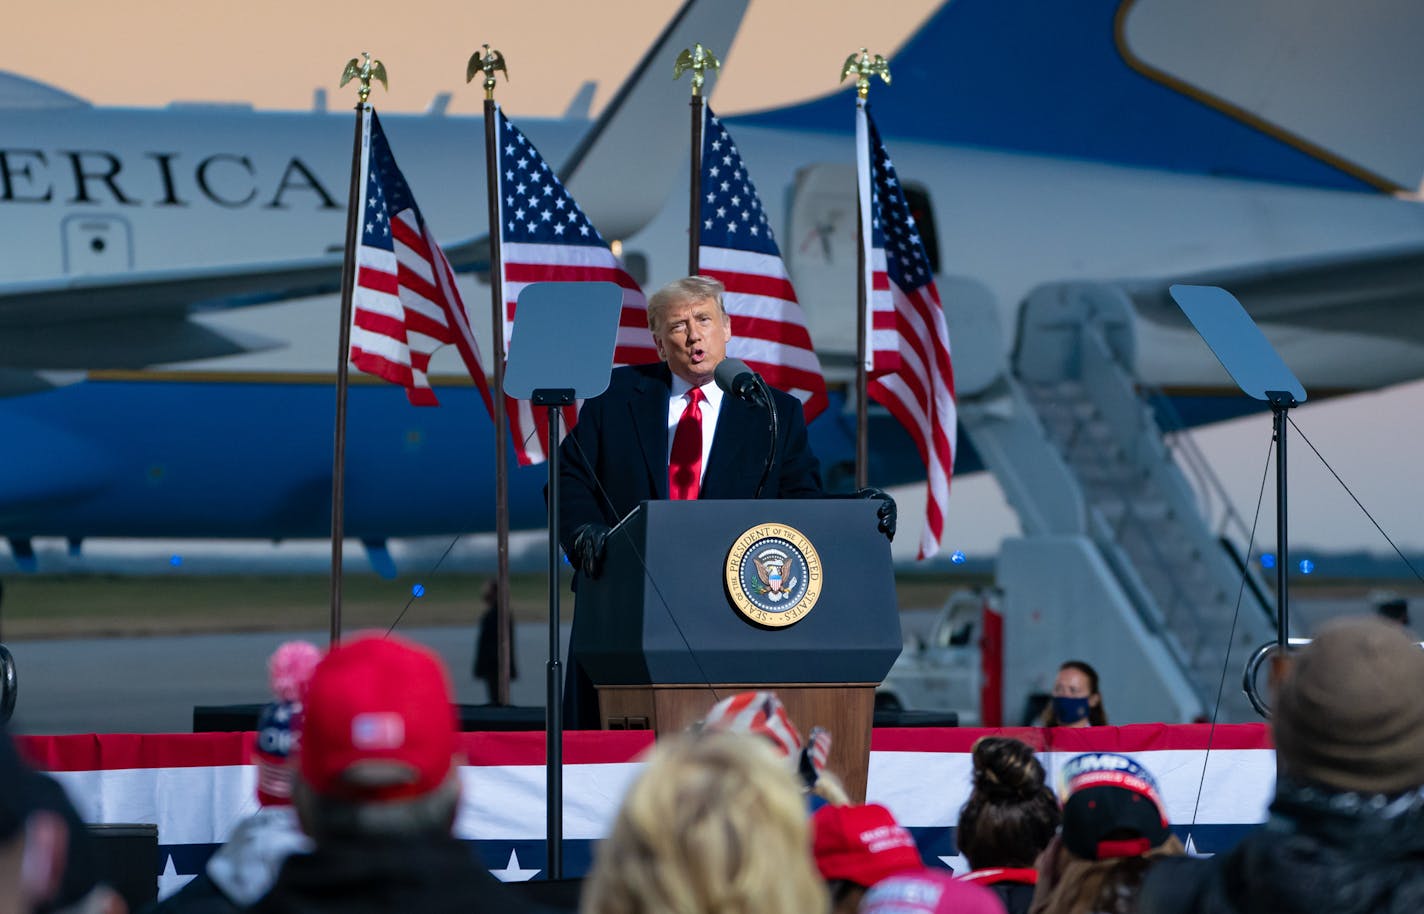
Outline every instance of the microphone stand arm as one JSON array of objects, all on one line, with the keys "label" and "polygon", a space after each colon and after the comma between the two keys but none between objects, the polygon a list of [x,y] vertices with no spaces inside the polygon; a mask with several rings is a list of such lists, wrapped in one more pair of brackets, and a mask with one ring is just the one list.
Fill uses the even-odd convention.
[{"label": "microphone stand arm", "polygon": [[754,375],[756,383],[764,400],[769,417],[769,425],[771,441],[763,471],[753,498],[760,498],[769,476],[770,471],[775,461],[779,436],[779,421],[775,403],[772,397],[770,388],[759,375]]}]

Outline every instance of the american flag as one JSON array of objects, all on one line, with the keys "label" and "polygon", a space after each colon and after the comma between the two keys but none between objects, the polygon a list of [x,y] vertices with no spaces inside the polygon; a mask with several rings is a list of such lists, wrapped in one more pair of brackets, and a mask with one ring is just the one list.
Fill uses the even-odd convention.
[{"label": "american flag", "polygon": [[[655,362],[659,359],[647,322],[647,304],[639,285],[626,271],[530,141],[497,110],[497,145],[499,156],[499,204],[506,345],[510,338],[518,295],[527,285],[539,282],[613,282],[624,290],[613,363],[621,365]],[[533,408],[528,401],[507,399],[511,430],[521,466],[544,461],[548,435],[546,410]],[[564,411],[565,426],[571,426],[577,417],[572,407]]]},{"label": "american flag", "polygon": [[781,701],[773,691],[748,691],[729,696],[712,707],[701,722],[702,730],[709,732],[728,732],[760,735],[769,740],[780,756],[791,758],[798,756],[802,748],[801,737]]},{"label": "american flag", "polygon": [[926,468],[928,492],[925,525],[920,537],[919,558],[927,558],[937,553],[943,530],[956,444],[956,412],[950,342],[939,295],[925,250],[893,166],[867,110],[858,105],[857,126],[862,206],[870,206],[862,221],[871,228],[867,275],[870,282],[872,377],[868,385],[869,395],[888,409],[911,434]]},{"label": "american flag", "polygon": [[732,336],[726,355],[741,359],[773,386],[794,395],[803,402],[807,421],[816,417],[827,405],[825,381],[809,335],[804,312],[799,305],[765,212],[734,142],[709,107],[704,109],[701,173],[699,272],[720,280],[726,286],[725,305],[731,318]]},{"label": "american flag", "polygon": [[374,110],[364,111],[360,186],[365,189],[360,240],[357,246],[349,361],[357,368],[405,387],[409,401],[417,406],[439,405],[426,374],[432,353],[442,345],[453,342],[492,415],[492,402],[476,339],[446,257],[426,225],[411,192],[396,163]]}]

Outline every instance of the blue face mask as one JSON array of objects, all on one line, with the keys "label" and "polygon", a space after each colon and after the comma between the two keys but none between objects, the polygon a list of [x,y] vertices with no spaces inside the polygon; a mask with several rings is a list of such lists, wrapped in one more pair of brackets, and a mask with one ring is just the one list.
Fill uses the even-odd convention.
[{"label": "blue face mask", "polygon": [[1059,723],[1063,725],[1073,724],[1088,717],[1089,711],[1089,697],[1079,697],[1054,696],[1052,699],[1055,715]]}]

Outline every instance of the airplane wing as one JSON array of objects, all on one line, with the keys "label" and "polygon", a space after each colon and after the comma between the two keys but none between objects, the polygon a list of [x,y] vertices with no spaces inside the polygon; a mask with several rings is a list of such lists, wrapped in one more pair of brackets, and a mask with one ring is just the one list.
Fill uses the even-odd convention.
[{"label": "airplane wing", "polygon": [[1256,321],[1299,327],[1424,340],[1424,320],[1417,303],[1424,299],[1424,248],[1418,245],[1342,253],[1299,260],[1262,262],[1183,276],[1124,283],[1138,313],[1147,319],[1174,326],[1185,325],[1185,319],[1167,291],[1172,283],[1218,285],[1238,296]]},{"label": "airplane wing", "polygon": [[[275,264],[267,263],[205,269],[80,276],[6,284],[0,291],[0,364],[20,371],[14,378],[0,380],[0,395],[52,386],[30,376],[28,372],[91,369],[134,369],[157,363],[188,361],[262,350],[282,345],[277,341],[251,334],[217,330],[190,320],[192,315],[335,292],[340,288],[341,258],[331,257]],[[488,270],[489,251],[487,235],[446,249],[454,269]]]}]

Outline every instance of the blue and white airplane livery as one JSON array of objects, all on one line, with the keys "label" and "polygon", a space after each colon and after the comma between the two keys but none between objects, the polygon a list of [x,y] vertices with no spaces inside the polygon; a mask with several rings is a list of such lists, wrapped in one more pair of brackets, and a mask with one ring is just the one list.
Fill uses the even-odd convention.
[{"label": "blue and white airplane livery", "polygon": [[[1387,386],[1424,375],[1424,211],[1416,197],[1424,167],[1424,118],[1412,88],[1424,83],[1424,63],[1409,39],[1424,30],[1424,9],[1401,0],[1364,9],[1312,0],[1170,2],[1166,0],[952,0],[891,56],[895,86],[871,94],[876,118],[908,189],[946,301],[960,396],[972,396],[1014,347],[1019,308],[1034,288],[1082,280],[1118,283],[1133,296],[1138,375],[1178,397],[1198,422],[1227,417],[1245,408],[1208,352],[1164,302],[1166,285],[1182,280],[1228,282],[1315,396]],[[0,532],[23,561],[34,537],[314,538],[328,536],[338,275],[349,173],[350,111],[260,112],[240,107],[102,108],[15,74],[0,74],[0,447]],[[599,118],[515,119],[565,179],[575,197],[649,290],[681,274],[686,261],[686,85],[669,80],[675,53],[695,42],[729,48],[746,2],[690,2],[681,10]],[[836,398],[810,431],[832,481],[847,479],[855,416],[844,409],[854,350],[855,202],[852,102],[847,89],[803,104],[726,118],[767,206]],[[364,540],[493,529],[492,424],[454,353],[439,353],[431,371],[443,406],[417,410],[394,385],[356,380],[349,399],[346,532]],[[438,114],[382,117],[396,155],[436,236],[446,242],[473,312],[489,301],[481,119]],[[885,415],[872,427],[872,483],[912,481],[921,468],[908,437]],[[516,528],[543,525],[542,467],[514,471],[511,511]],[[963,435],[958,473],[977,464]]]}]

